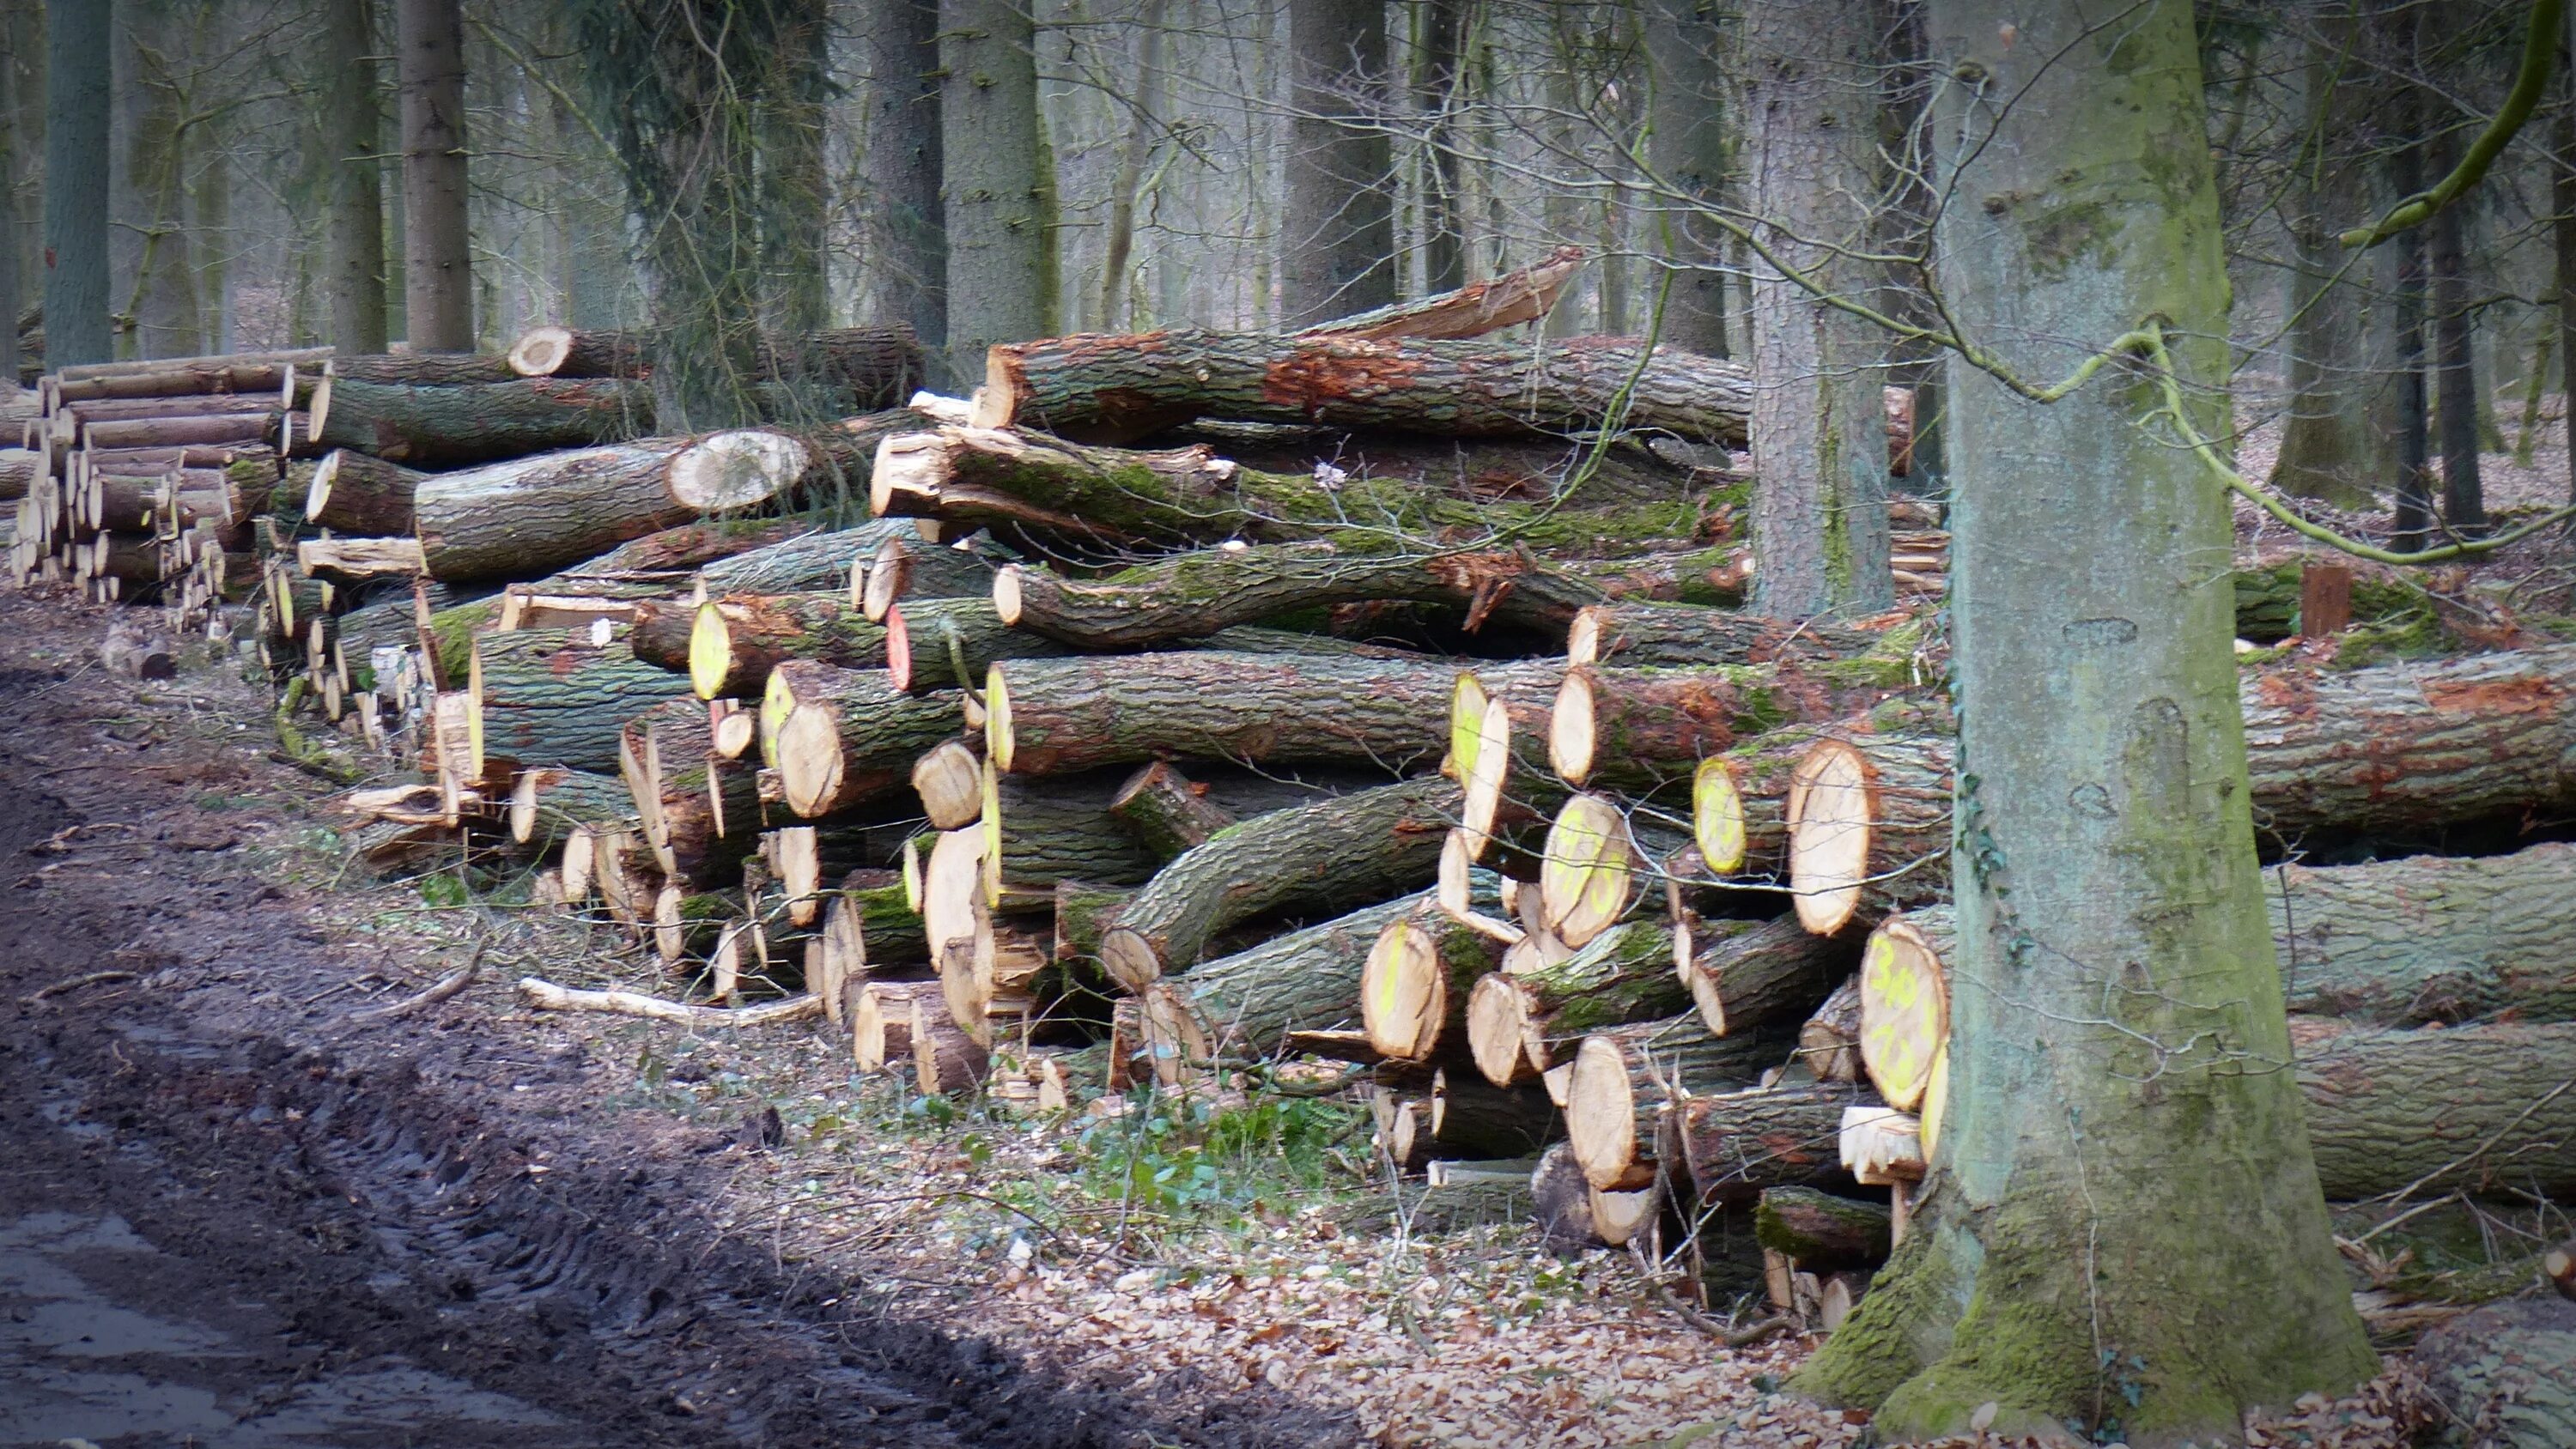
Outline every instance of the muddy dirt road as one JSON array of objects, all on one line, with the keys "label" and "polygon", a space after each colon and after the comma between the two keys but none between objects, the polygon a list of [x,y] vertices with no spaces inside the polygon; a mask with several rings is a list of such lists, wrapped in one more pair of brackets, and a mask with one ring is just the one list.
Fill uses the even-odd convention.
[{"label": "muddy dirt road", "polygon": [[0,1037],[0,1445],[437,1446],[1330,1444],[1351,1442],[1348,1424],[1289,1404],[1196,1400],[1182,1409],[1067,1388],[1043,1367],[920,1321],[853,1314],[851,1285],[785,1273],[762,1247],[715,1235],[722,1157],[758,1146],[600,1131],[576,1107],[608,1090],[605,1066],[494,1022],[460,999],[390,1023],[350,1022],[353,981],[384,994],[383,959],[315,924],[312,887],[272,879],[276,842],[313,824],[295,812],[324,789],[271,760],[255,695],[221,673],[139,688],[85,662],[106,621],[101,610],[0,598]]}]

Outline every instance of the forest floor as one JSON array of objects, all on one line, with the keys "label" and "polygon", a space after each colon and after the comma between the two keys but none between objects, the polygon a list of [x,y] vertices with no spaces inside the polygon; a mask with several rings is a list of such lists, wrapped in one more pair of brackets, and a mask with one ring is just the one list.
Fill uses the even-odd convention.
[{"label": "forest floor", "polygon": [[[0,595],[0,933],[0,1133],[0,1444],[273,1446],[394,1444],[1100,1446],[1855,1444],[1867,1424],[1772,1392],[1813,1344],[1799,1335],[1729,1351],[1623,1253],[1551,1254],[1521,1222],[1418,1227],[1370,1164],[1359,1114],[1327,1100],[1254,1100],[1213,1116],[1157,1108],[1111,1120],[1018,1118],[851,1076],[845,1046],[819,1026],[692,1033],[630,1019],[533,1013],[510,990],[516,976],[673,990],[606,928],[523,906],[525,885],[474,897],[449,873],[379,883],[351,864],[323,806],[333,788],[277,762],[264,699],[231,662],[195,659],[176,681],[139,685],[103,674],[94,650],[115,610]],[[2257,1428],[2255,1442],[2376,1448],[2406,1441],[2396,1361],[2366,1394]],[[405,998],[472,960],[481,976],[461,994],[391,1020],[349,1014]]]}]

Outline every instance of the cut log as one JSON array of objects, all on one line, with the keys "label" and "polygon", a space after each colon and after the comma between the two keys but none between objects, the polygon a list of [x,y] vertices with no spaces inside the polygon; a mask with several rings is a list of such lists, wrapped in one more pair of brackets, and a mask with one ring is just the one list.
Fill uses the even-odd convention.
[{"label": "cut log", "polygon": [[[873,410],[894,407],[920,385],[921,359],[919,344],[907,324],[821,330],[774,344],[764,339],[753,361],[754,376],[761,381],[801,379],[827,384],[850,408]],[[505,374],[528,378],[642,378],[649,375],[653,337],[643,331],[583,329],[546,325],[523,332],[501,361]]]},{"label": "cut log", "polygon": [[2576,898],[2576,844],[2544,843],[2504,856],[2482,858],[2414,857],[2341,867],[2279,866],[2265,873],[2275,942],[2291,1009],[2392,1025],[2467,1021],[2508,1011],[2526,1021],[2576,1021],[2576,922],[2568,907]]},{"label": "cut log", "polygon": [[1571,666],[1615,664],[1623,669],[1813,661],[1843,658],[1872,651],[1884,643],[1878,634],[1815,621],[1778,621],[1726,609],[1684,604],[1642,602],[1590,605],[1569,622],[1566,657]]},{"label": "cut log", "polygon": [[[1388,923],[1371,949],[1363,971],[1359,996],[1363,1024],[1371,1048],[1383,1057],[1396,1060],[1427,1060],[1445,1043],[1453,1047],[1465,1039],[1464,1025],[1469,998],[1477,980],[1492,971],[1502,951],[1500,943],[1441,909],[1418,910]],[[1473,882],[1460,882],[1472,897]]]},{"label": "cut log", "polygon": [[295,546],[297,570],[308,576],[348,582],[379,578],[407,578],[420,576],[428,569],[423,549],[417,540],[407,537],[385,538],[336,538],[303,540]]},{"label": "cut log", "polygon": [[1858,944],[1848,939],[1816,937],[1790,916],[1767,921],[1695,918],[1675,933],[1676,963],[1705,1024],[1715,1036],[1805,1019],[1853,973]]},{"label": "cut log", "polygon": [[1870,1270],[1885,1261],[1892,1247],[1893,1220],[1889,1206],[1880,1203],[1834,1196],[1806,1186],[1783,1185],[1762,1190],[1754,1216],[1754,1238],[1766,1249],[1784,1254],[1804,1271]]},{"label": "cut log", "polygon": [[474,641],[468,685],[477,776],[486,757],[528,765],[556,765],[603,774],[619,767],[620,733],[628,720],[647,708],[682,696],[670,674],[631,658],[620,644],[595,644],[593,631],[524,630],[480,637]]},{"label": "cut log", "polygon": [[929,1001],[933,1010],[939,1009],[939,984],[935,981],[869,981],[859,990],[851,1013],[852,1046],[855,1069],[864,1074],[875,1074],[896,1063],[911,1064],[912,1003],[917,999]]},{"label": "cut log", "polygon": [[1076,336],[992,348],[975,415],[980,426],[1026,426],[1089,441],[1130,441],[1199,417],[1464,436],[1525,436],[1587,431],[1611,422],[1699,441],[1741,443],[1752,387],[1743,366],[1661,347],[1644,357],[1634,341],[1595,337],[1547,346],[1485,341],[1374,341],[1353,337],[1268,336],[1175,329],[1138,336]]},{"label": "cut log", "polygon": [[1862,1076],[1860,1055],[1861,1009],[1859,981],[1856,973],[1828,996],[1800,1029],[1796,1057],[1817,1081],[1848,1084],[1858,1084]]},{"label": "cut log", "polygon": [[1563,287],[1581,267],[1587,255],[1581,246],[1561,246],[1539,261],[1512,271],[1413,301],[1393,304],[1300,330],[1301,337],[1341,337],[1368,340],[1415,339],[1432,340],[1477,337],[1521,323],[1539,320],[1551,311]]},{"label": "cut log", "polygon": [[543,1010],[601,1012],[633,1016],[691,1027],[760,1026],[809,1020],[821,1015],[821,1003],[811,996],[798,996],[753,1007],[725,1008],[701,1006],[621,991],[597,991],[565,988],[534,977],[524,977],[517,984],[518,993],[534,1008]]},{"label": "cut log", "polygon": [[[862,574],[854,577],[856,601],[870,620],[882,622],[888,610],[905,599],[966,598],[991,596],[994,588],[993,564],[969,549],[931,544],[912,526],[889,532],[872,552],[862,557]],[[903,520],[877,520],[880,528],[907,522]]]},{"label": "cut log", "polygon": [[1645,793],[1690,776],[1702,761],[1786,722],[1836,719],[1875,701],[1848,680],[1830,680],[1825,673],[1760,665],[1715,665],[1684,669],[1607,669],[1580,665],[1568,668],[1550,711],[1547,738],[1549,764],[1562,779],[1579,788],[1615,788]]},{"label": "cut log", "polygon": [[956,694],[915,696],[894,687],[884,670],[851,670],[811,661],[789,661],[774,668],[763,706],[764,747],[775,759],[789,807],[805,819],[830,814],[902,789],[918,755],[956,733],[961,697]]},{"label": "cut log", "polygon": [[[676,884],[665,884],[657,894],[653,905],[652,934],[656,956],[667,967],[675,967],[687,959],[710,955],[718,948],[725,930],[743,918],[744,904],[737,894],[717,892],[690,894]],[[817,992],[827,1017],[837,1019],[839,1012],[834,999]]]},{"label": "cut log", "polygon": [[1102,943],[1102,962],[1111,977],[1132,990],[1198,962],[1214,934],[1238,922],[1279,910],[1337,911],[1424,883],[1436,870],[1443,839],[1457,811],[1458,787],[1436,777],[1386,786],[1291,810],[1277,811],[1236,825],[1168,863],[1129,901]]},{"label": "cut log", "polygon": [[824,937],[831,970],[841,979],[853,979],[879,970],[922,966],[929,961],[926,928],[918,910],[909,902],[898,872],[864,869],[847,874],[827,904]]},{"label": "cut log", "polygon": [[1131,889],[1060,878],[1054,888],[1054,935],[1058,962],[1097,962],[1101,937],[1114,922],[1116,912],[1132,893]]},{"label": "cut log", "polygon": [[720,885],[752,848],[758,810],[752,769],[710,752],[705,711],[694,699],[674,699],[636,714],[620,727],[618,761],[641,831],[666,876],[694,891]]},{"label": "cut log", "polygon": [[846,590],[855,570],[888,540],[918,540],[918,524],[911,520],[874,520],[850,528],[816,529],[810,525],[776,541],[704,564],[699,577],[710,594],[771,594],[821,590]]},{"label": "cut log", "polygon": [[1657,1138],[1656,1115],[1683,1096],[1749,1085],[1781,1053],[1781,1041],[1753,1035],[1716,1039],[1708,1037],[1695,1013],[1663,1021],[1630,1023],[1587,1036],[1575,1053],[1565,1106],[1568,1139],[1588,1181],[1603,1190],[1627,1187],[1640,1164],[1651,1159]]},{"label": "cut log", "polygon": [[555,766],[539,766],[522,770],[513,785],[508,810],[508,827],[512,840],[537,847],[540,852],[556,847],[579,825],[620,825],[634,818],[634,805],[627,785],[616,776]]},{"label": "cut log", "polygon": [[1567,800],[1548,830],[1538,882],[1540,924],[1569,947],[1581,948],[1626,917],[1641,899],[1646,861],[1666,857],[1679,848],[1679,841],[1661,839],[1650,830],[1641,841],[1638,825],[1619,805],[1599,794],[1577,794]]},{"label": "cut log", "polygon": [[1144,766],[1122,784],[1108,806],[1108,812],[1146,852],[1165,862],[1206,841],[1238,820],[1234,814],[1208,798],[1205,787],[1193,784],[1168,762],[1158,760]]},{"label": "cut log", "polygon": [[[575,566],[571,572],[590,577],[679,573],[724,561],[773,545],[810,538],[830,531],[819,517],[808,513],[780,517],[716,519],[677,525],[646,534]],[[787,588],[830,586],[828,576],[822,584],[798,584]]]},{"label": "cut log", "polygon": [[1861,1059],[1864,1070],[1888,1106],[1904,1112],[1918,1112],[1930,1083],[1934,1061],[1948,1041],[1949,1008],[1947,964],[1955,939],[1946,911],[1891,917],[1871,933],[1859,973]]},{"label": "cut log", "polygon": [[2499,1023],[2445,1028],[2373,1029],[2323,1018],[2294,1017],[2292,1034],[2321,1180],[2330,1199],[2363,1198],[2410,1187],[2479,1190],[2509,1185],[2555,1197],[2576,1184],[2576,1091],[2571,1091],[2566,1064],[2576,1052],[2576,1025]]},{"label": "cut log", "polygon": [[1055,658],[1069,652],[1063,645],[1039,635],[1015,629],[1003,623],[987,597],[924,599],[888,609],[884,624],[886,665],[897,686],[914,692],[953,688],[980,688],[993,665],[1002,660]]},{"label": "cut log", "polygon": [[[775,665],[787,659],[810,659],[854,669],[883,669],[887,660],[887,630],[866,621],[841,593],[812,592],[776,595],[729,595],[705,600],[693,610],[688,649],[689,683],[700,699],[759,698]],[[658,636],[653,645],[657,663],[665,645]]]},{"label": "cut log", "polygon": [[348,534],[367,536],[409,535],[415,530],[414,495],[425,474],[345,448],[333,451],[317,465],[306,495],[303,512],[306,523]]},{"label": "cut log", "polygon": [[[1004,772],[1047,774],[1168,757],[1353,764],[1395,770],[1436,755],[1445,741],[1456,668],[1440,663],[1204,651],[1054,660],[1006,661],[991,668],[986,686],[988,752]],[[1531,666],[1504,666],[1487,672],[1510,677]]]},{"label": "cut log", "polygon": [[989,1051],[945,1015],[936,1002],[925,994],[915,994],[910,1001],[910,1043],[917,1090],[926,1095],[951,1095],[980,1087],[991,1069]]},{"label": "cut log", "polygon": [[431,575],[450,582],[530,577],[564,567],[626,542],[700,515],[761,505],[793,487],[808,461],[789,435],[751,431],[713,434],[704,439],[646,439],[634,443],[543,454],[423,477],[413,495],[418,532]]},{"label": "cut log", "polygon": [[2472,1310],[2436,1327],[2417,1343],[2408,1358],[2425,1374],[2425,1393],[2442,1411],[2453,1431],[2448,1442],[2476,1444],[2481,1449],[2553,1449],[2576,1441],[2576,1347],[2576,1303],[2527,1297]]},{"label": "cut log", "polygon": [[1003,528],[1088,550],[1158,544],[1280,543],[1329,537],[1370,552],[1480,546],[1502,532],[1533,549],[1572,554],[1637,553],[1700,537],[1705,521],[1699,503],[1683,500],[1649,501],[1598,509],[1474,499],[1450,494],[1407,479],[1267,473],[1240,466],[1202,446],[1152,452],[1090,447],[1043,435],[978,428],[945,427],[888,438],[878,450],[871,480],[870,510],[881,516],[908,515]]},{"label": "cut log", "polygon": [[219,394],[265,394],[281,407],[291,400],[283,395],[295,364],[283,361],[236,361],[225,356],[192,361],[180,360],[153,363],[148,370],[88,378],[59,378],[51,384],[53,397],[63,403],[115,398],[145,398]]},{"label": "cut log", "polygon": [[1145,993],[1187,1013],[1211,1051],[1227,1059],[1267,1057],[1286,1048],[1292,1033],[1330,1030],[1358,1019],[1362,974],[1371,951],[1387,924],[1425,905],[1428,894],[1419,893],[1363,908],[1321,924],[1285,934],[1247,950],[1203,962],[1185,974],[1151,984]]},{"label": "cut log", "polygon": [[1864,913],[1872,920],[1947,895],[1951,783],[1945,770],[1951,752],[1945,742],[1919,737],[1879,735],[1864,738],[1820,740],[1799,757],[1784,808],[1790,887],[1798,917],[1813,933],[1830,936]]},{"label": "cut log", "polygon": [[313,437],[318,446],[353,448],[390,461],[418,467],[455,467],[567,448],[578,448],[645,436],[652,431],[653,403],[650,387],[630,382],[525,380],[457,386],[427,386],[369,382],[351,377],[332,381],[327,411]]},{"label": "cut log", "polygon": [[260,447],[272,443],[279,431],[278,413],[263,412],[252,414],[159,417],[107,420],[79,426],[79,440],[87,449],[176,449]]},{"label": "cut log", "polygon": [[950,739],[933,746],[915,761],[909,779],[932,829],[943,831],[963,828],[980,820],[985,810],[985,767],[980,751],[965,739]]},{"label": "cut log", "polygon": [[1875,1098],[1852,1086],[1834,1083],[1808,1083],[1687,1097],[1675,1105],[1665,1139],[1690,1185],[1692,1201],[1711,1206],[1750,1206],[1765,1189],[1795,1185],[1837,1187],[1851,1183],[1841,1162],[1840,1137],[1844,1110],[1856,1104],[1875,1105]]},{"label": "cut log", "polygon": [[1032,781],[998,776],[987,760],[980,769],[979,809],[990,898],[1004,887],[1052,890],[1060,880],[1073,879],[1111,886],[1139,885],[1152,878],[1163,861],[1122,829],[1111,811],[1118,785],[1112,773]]},{"label": "cut log", "polygon": [[1476,980],[1466,1006],[1466,1038],[1478,1070],[1495,1086],[1532,1080],[1557,1064],[1564,1052],[1596,1030],[1669,1015],[1687,1005],[1688,993],[1672,971],[1672,928],[1657,922],[1638,921],[1616,928],[1562,959],[1520,957],[1509,968]]}]

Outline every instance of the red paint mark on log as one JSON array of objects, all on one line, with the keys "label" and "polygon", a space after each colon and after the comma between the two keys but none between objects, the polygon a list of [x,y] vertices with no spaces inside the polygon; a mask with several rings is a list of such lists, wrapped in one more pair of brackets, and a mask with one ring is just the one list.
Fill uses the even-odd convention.
[{"label": "red paint mark on log", "polygon": [[1343,399],[1373,396],[1409,387],[1420,370],[1420,363],[1395,346],[1348,341],[1304,343],[1265,370],[1261,389],[1265,402],[1319,415],[1328,403]]},{"label": "red paint mark on log", "polygon": [[2553,713],[2564,707],[2563,691],[2546,679],[2523,678],[2454,684],[2428,683],[2422,691],[2428,707],[2440,711],[2503,715]]}]

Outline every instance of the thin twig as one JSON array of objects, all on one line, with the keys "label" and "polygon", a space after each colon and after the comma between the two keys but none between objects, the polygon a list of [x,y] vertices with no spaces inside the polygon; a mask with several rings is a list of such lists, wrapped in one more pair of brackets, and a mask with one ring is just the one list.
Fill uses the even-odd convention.
[{"label": "thin twig", "polygon": [[386,1005],[354,1009],[341,1015],[340,1024],[353,1026],[371,1024],[401,1018],[421,1009],[453,998],[476,980],[489,943],[485,940],[477,942],[466,964],[419,993]]},{"label": "thin twig", "polygon": [[57,982],[21,997],[22,1002],[28,1005],[39,1005],[51,998],[96,985],[137,980],[139,973],[129,970],[103,970]]}]

